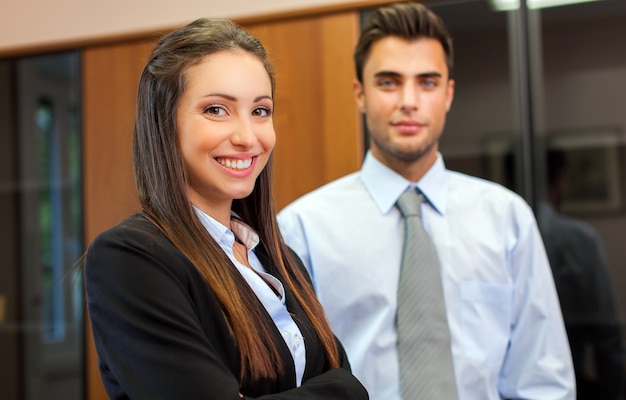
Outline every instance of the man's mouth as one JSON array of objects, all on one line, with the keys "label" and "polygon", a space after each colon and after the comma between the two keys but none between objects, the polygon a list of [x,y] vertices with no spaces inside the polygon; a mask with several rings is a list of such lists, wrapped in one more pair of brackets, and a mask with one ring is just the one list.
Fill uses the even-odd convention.
[{"label": "man's mouth", "polygon": [[404,133],[410,134],[419,132],[424,126],[424,125],[418,122],[412,121],[400,121],[392,124],[395,128],[398,131]]}]

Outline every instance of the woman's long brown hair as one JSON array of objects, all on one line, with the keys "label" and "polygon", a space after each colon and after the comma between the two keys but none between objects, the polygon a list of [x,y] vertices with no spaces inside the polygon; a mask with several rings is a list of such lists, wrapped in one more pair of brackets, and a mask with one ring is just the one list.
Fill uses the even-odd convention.
[{"label": "woman's long brown hair", "polygon": [[[275,87],[274,71],[263,47],[258,40],[232,22],[224,19],[200,19],[163,37],[153,51],[141,75],[138,91],[133,150],[134,171],[140,202],[152,221],[196,267],[218,299],[240,354],[240,381],[255,381],[262,378],[276,379],[285,370],[271,335],[271,324],[256,297],[223,251],[202,225],[197,217],[187,196],[186,184],[187,180],[179,147],[175,116],[178,102],[186,86],[185,73],[188,67],[199,62],[206,56],[222,51],[246,51],[258,57],[264,64],[270,78],[273,92]],[[323,310],[311,286],[283,241],[279,231],[272,199],[271,170],[271,157],[258,179],[251,195],[233,202],[233,210],[258,233],[262,248],[278,271],[312,323],[323,345],[331,368],[340,366],[336,342],[325,318]]]}]

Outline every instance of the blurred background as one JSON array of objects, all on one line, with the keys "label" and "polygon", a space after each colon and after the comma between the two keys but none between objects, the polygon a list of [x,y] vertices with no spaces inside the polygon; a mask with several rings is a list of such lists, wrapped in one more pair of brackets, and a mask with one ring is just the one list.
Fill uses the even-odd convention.
[{"label": "blurred background", "polygon": [[[352,53],[361,23],[373,7],[389,1],[269,2],[265,10],[234,3],[221,9],[216,5],[191,8],[188,14],[158,20],[147,10],[144,22],[139,0],[135,27],[115,26],[116,13],[84,17],[82,25],[111,26],[119,30],[79,33],[47,41],[44,25],[27,25],[36,33],[30,42],[0,34],[0,222],[0,398],[4,400],[105,399],[84,307],[80,257],[93,237],[137,209],[130,159],[135,90],[140,72],[156,38],[162,33],[200,15],[234,18],[262,40],[276,66],[278,83],[276,98],[275,202],[279,209],[302,194],[360,167],[368,137],[352,99]],[[624,392],[623,322],[626,310],[626,248],[623,237],[626,230],[626,171],[625,167],[626,87],[626,0],[569,1],[563,0],[433,0],[425,2],[445,20],[454,40],[456,93],[441,144],[447,167],[498,182],[520,193],[535,210],[551,263],[576,366],[580,399],[621,399]],[[62,21],[49,19],[58,33]]]}]

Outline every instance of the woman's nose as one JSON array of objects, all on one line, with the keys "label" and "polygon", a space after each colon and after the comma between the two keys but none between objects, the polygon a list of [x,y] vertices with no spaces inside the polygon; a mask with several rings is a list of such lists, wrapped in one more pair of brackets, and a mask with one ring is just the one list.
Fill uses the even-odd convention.
[{"label": "woman's nose", "polygon": [[256,137],[253,126],[252,122],[248,119],[242,118],[236,126],[234,131],[231,137],[231,142],[235,145],[243,147],[249,147],[253,145],[256,139]]}]

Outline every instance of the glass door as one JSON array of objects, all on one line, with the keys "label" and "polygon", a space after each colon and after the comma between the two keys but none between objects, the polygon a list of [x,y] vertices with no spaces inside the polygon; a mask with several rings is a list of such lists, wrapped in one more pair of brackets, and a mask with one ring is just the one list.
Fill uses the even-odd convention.
[{"label": "glass door", "polygon": [[535,210],[554,276],[575,364],[579,399],[620,399],[624,392],[624,331],[622,326],[626,304],[623,288],[626,284],[624,233],[626,226],[626,170],[625,166],[626,88],[626,2],[619,0],[599,0],[590,2],[533,0],[500,2],[496,0],[444,1],[427,2],[447,23],[455,42],[455,98],[441,143],[441,151],[448,167],[504,184],[522,194]]},{"label": "glass door", "polygon": [[83,292],[79,261],[82,251],[82,180],[80,114],[80,76],[79,53],[71,52],[0,61],[0,103],[3,109],[0,127],[2,140],[3,172],[0,178],[0,196],[6,215],[0,233],[3,238],[3,263],[0,275],[0,335],[2,342],[0,398],[9,400],[80,399],[84,398],[83,333]]}]

